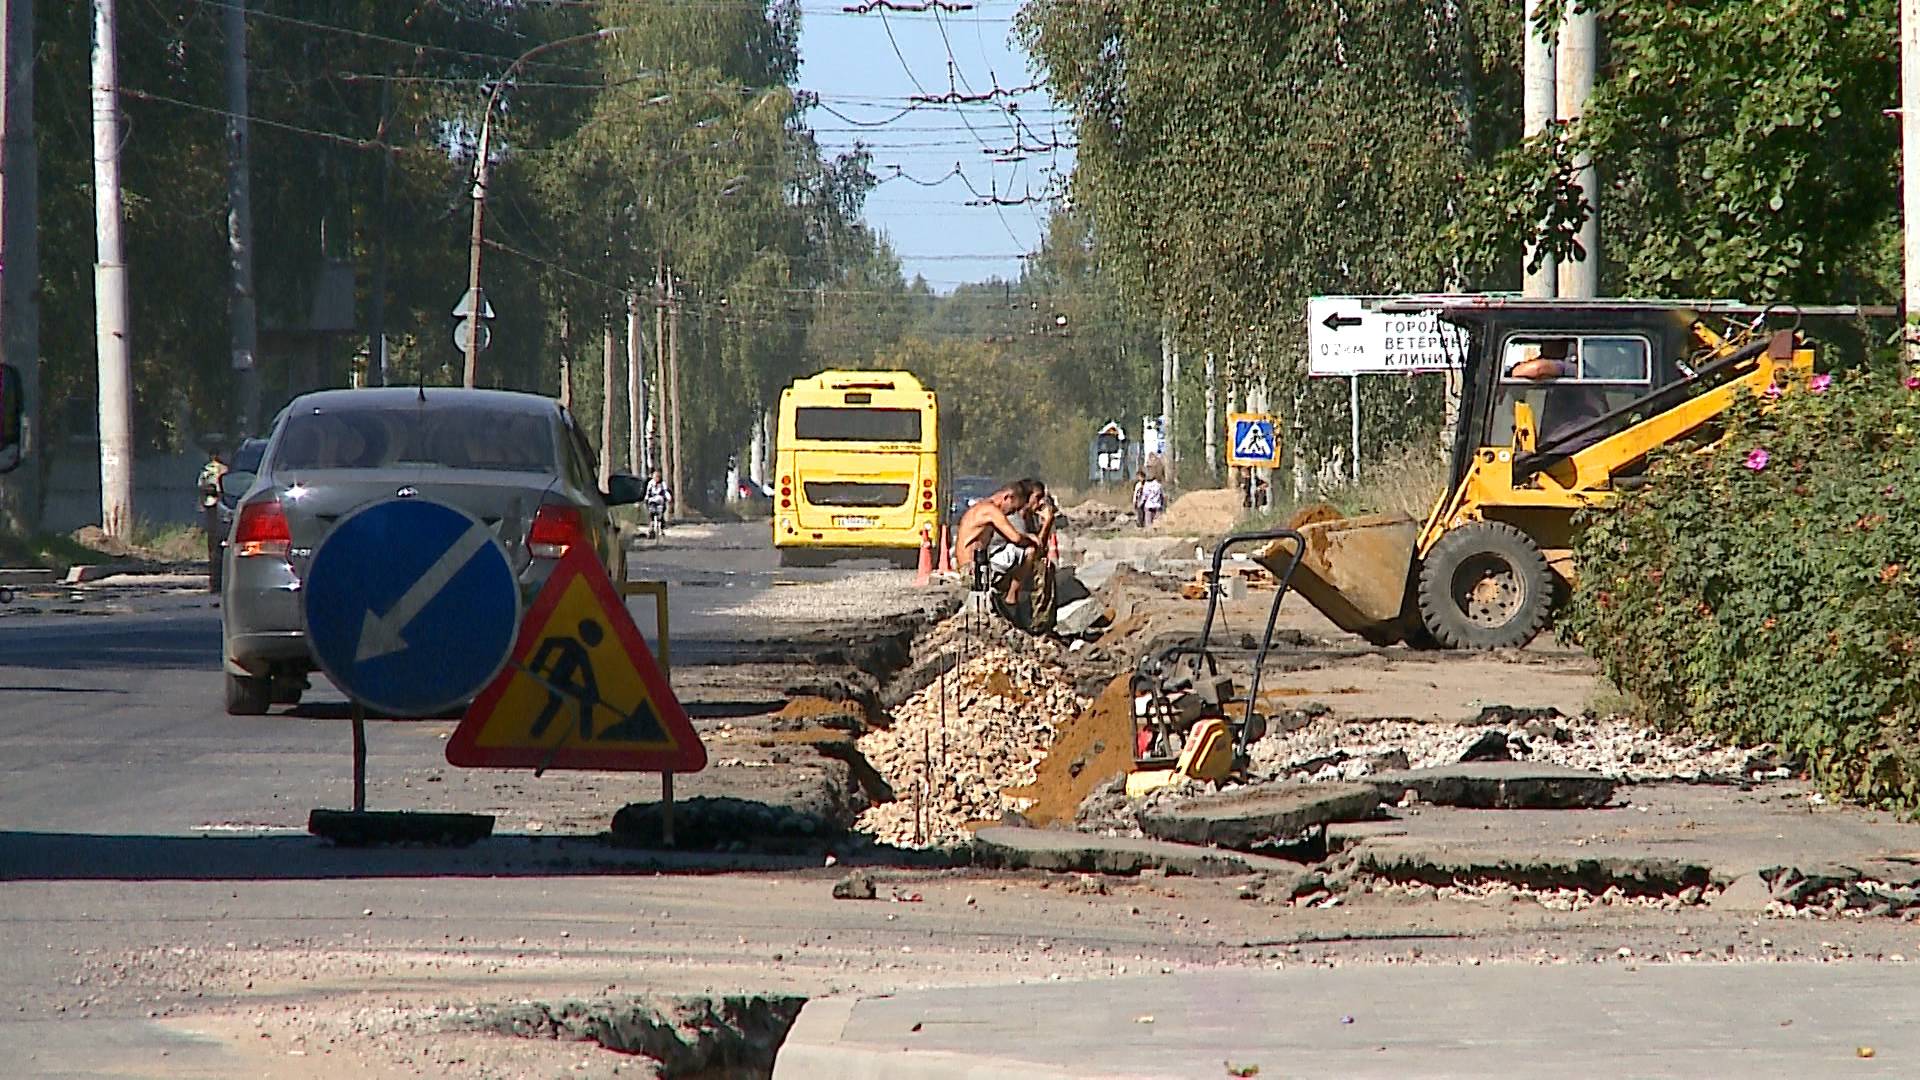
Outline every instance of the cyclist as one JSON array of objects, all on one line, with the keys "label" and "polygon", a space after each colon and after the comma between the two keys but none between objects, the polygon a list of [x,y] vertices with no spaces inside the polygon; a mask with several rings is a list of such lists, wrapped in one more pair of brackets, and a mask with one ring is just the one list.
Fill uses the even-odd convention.
[{"label": "cyclist", "polygon": [[672,495],[659,470],[655,469],[651,473],[644,494],[644,500],[648,515],[650,528],[654,536],[659,536],[666,526],[672,501]]}]

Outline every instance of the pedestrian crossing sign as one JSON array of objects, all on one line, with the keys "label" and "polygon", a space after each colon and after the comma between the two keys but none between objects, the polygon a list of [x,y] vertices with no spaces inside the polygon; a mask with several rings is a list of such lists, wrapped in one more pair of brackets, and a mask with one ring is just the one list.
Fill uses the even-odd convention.
[{"label": "pedestrian crossing sign", "polygon": [[706,751],[680,702],[673,694],[620,596],[589,545],[573,544],[560,560],[525,616],[509,662],[471,704],[446,747],[447,760],[455,766],[622,771],[696,772],[706,766]]},{"label": "pedestrian crossing sign", "polygon": [[1280,447],[1275,419],[1266,414],[1233,413],[1228,415],[1228,465],[1274,468],[1280,465]]}]

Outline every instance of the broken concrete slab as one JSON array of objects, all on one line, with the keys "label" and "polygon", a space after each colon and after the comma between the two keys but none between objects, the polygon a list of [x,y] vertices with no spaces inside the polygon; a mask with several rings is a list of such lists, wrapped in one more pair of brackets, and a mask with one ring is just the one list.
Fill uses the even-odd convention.
[{"label": "broken concrete slab", "polygon": [[1409,790],[1424,803],[1475,809],[1571,809],[1604,807],[1610,802],[1618,781],[1602,774],[1559,766],[1509,761],[1486,761],[1388,773],[1368,778],[1386,802],[1399,802]]},{"label": "broken concrete slab", "polygon": [[1756,913],[1766,911],[1773,899],[1772,888],[1758,871],[1739,876],[1709,903],[1712,908],[1731,912]]},{"label": "broken concrete slab", "polygon": [[1428,846],[1402,837],[1365,841],[1351,849],[1353,870],[1393,881],[1442,885],[1493,880],[1535,889],[1581,888],[1598,893],[1614,887],[1629,895],[1670,896],[1690,887],[1704,889],[1714,882],[1708,866],[1672,858],[1628,856],[1571,857],[1541,853],[1499,853],[1447,850]]},{"label": "broken concrete slab", "polygon": [[1237,876],[1256,872],[1299,873],[1299,866],[1280,859],[1158,840],[1108,836],[1066,830],[989,827],[976,832],[974,850],[976,863],[992,868],[1131,875],[1154,869],[1170,874],[1207,878]]},{"label": "broken concrete slab", "polygon": [[835,883],[830,893],[834,899],[845,900],[872,900],[877,898],[877,888],[873,875],[867,871],[856,870]]},{"label": "broken concrete slab", "polygon": [[1379,788],[1365,783],[1279,783],[1255,785],[1204,796],[1140,812],[1141,829],[1161,840],[1239,848],[1291,840],[1315,828],[1338,822],[1360,821],[1372,815],[1382,799]]},{"label": "broken concrete slab", "polygon": [[1087,634],[1108,621],[1108,610],[1098,598],[1088,597],[1058,608],[1054,631],[1060,637],[1077,637]]}]

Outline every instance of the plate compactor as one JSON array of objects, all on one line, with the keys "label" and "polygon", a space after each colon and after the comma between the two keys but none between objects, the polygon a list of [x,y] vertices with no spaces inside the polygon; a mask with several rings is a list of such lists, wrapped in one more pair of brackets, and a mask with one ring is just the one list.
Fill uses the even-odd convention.
[{"label": "plate compactor", "polygon": [[[1279,613],[1302,550],[1302,535],[1291,528],[1228,535],[1213,549],[1207,611],[1198,637],[1163,648],[1140,661],[1131,680],[1136,736],[1134,771],[1127,778],[1128,797],[1137,797],[1182,778],[1218,782],[1245,768],[1247,747],[1265,735],[1268,721],[1257,706],[1261,680]],[[1275,580],[1274,595],[1254,659],[1247,693],[1241,697],[1231,676],[1224,674],[1211,637],[1222,594],[1222,571],[1229,549],[1245,545],[1273,545],[1290,541],[1295,554],[1266,560]]]}]

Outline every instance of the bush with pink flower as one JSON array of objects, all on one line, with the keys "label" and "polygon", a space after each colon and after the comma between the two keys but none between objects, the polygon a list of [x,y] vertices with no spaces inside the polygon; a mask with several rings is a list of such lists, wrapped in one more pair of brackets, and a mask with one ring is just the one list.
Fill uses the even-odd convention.
[{"label": "bush with pink flower", "polygon": [[1770,743],[1800,759],[1829,793],[1914,813],[1920,811],[1920,379],[1852,373],[1815,377],[1806,385],[1735,410],[1721,441],[1702,454],[1697,446],[1678,447],[1653,461],[1649,484],[1588,517],[1578,550],[1582,581],[1563,621],[1616,685],[1628,691],[1642,719],[1663,729],[1687,729],[1752,745]]}]

